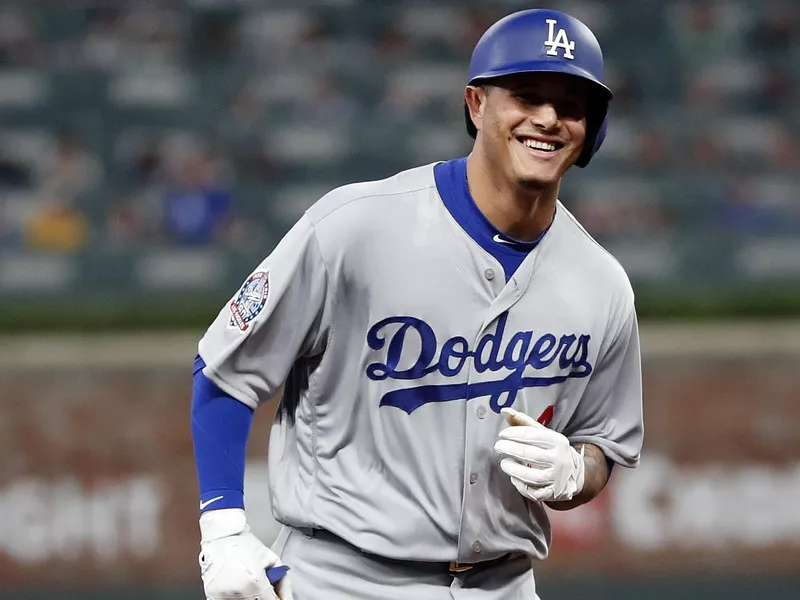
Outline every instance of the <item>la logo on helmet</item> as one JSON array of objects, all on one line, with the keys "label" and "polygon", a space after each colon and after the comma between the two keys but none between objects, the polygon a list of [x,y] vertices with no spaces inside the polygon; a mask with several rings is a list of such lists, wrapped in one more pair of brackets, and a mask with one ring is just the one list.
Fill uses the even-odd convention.
[{"label": "la logo on helmet", "polygon": [[549,27],[548,38],[544,45],[548,47],[546,54],[552,56],[558,56],[558,48],[564,49],[564,58],[569,59],[574,59],[572,52],[575,48],[575,42],[568,39],[566,30],[560,27],[556,33],[555,29],[557,23],[557,19],[545,19]]}]

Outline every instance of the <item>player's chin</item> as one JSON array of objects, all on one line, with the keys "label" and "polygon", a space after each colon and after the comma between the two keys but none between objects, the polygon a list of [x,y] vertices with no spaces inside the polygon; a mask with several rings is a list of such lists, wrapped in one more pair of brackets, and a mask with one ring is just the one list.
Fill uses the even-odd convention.
[{"label": "player's chin", "polygon": [[537,187],[542,188],[550,186],[558,182],[572,163],[570,154],[564,152],[558,151],[552,155],[542,159],[538,156],[525,155],[517,164],[518,180],[527,187]]},{"label": "player's chin", "polygon": [[557,184],[566,169],[562,165],[551,164],[549,165],[539,165],[521,169],[518,175],[517,179],[520,186],[525,188],[534,190],[547,188]]}]

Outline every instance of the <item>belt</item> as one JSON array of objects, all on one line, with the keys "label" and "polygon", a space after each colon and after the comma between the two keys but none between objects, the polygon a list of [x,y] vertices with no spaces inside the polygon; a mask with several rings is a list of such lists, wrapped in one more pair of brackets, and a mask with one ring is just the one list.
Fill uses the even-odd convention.
[{"label": "belt", "polygon": [[[522,554],[516,553],[508,553],[496,558],[473,563],[464,563],[456,561],[450,561],[449,563],[409,561],[384,557],[367,552],[363,550],[359,549],[361,552],[370,556],[374,559],[389,563],[417,564],[419,565],[424,564],[433,569],[440,568],[453,575],[462,573],[476,569],[482,569],[494,566],[505,561],[523,556]],[[299,531],[308,537],[334,540],[338,543],[342,543],[352,546],[350,543],[327,530],[318,528],[295,527]]]},{"label": "belt", "polygon": [[520,554],[508,553],[493,559],[472,563],[463,563],[456,561],[450,561],[448,569],[450,573],[455,574],[466,572],[476,568],[482,569],[494,566],[505,561],[521,556]]}]

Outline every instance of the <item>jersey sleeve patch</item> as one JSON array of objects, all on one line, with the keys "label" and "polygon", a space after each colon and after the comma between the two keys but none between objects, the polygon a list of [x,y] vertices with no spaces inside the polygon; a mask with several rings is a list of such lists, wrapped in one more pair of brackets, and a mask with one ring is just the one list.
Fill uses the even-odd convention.
[{"label": "jersey sleeve patch", "polygon": [[257,271],[250,275],[230,304],[231,317],[228,324],[229,328],[238,330],[243,333],[248,331],[251,323],[263,309],[266,303],[269,291],[269,270]]}]

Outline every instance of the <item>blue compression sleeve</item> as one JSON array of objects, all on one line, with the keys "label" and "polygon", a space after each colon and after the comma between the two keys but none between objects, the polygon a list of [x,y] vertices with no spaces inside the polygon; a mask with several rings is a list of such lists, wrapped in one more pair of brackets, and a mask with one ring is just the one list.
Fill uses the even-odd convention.
[{"label": "blue compression sleeve", "polygon": [[243,494],[246,448],[254,413],[252,409],[231,397],[205,376],[201,370],[206,366],[200,355],[195,358],[191,412],[191,424],[200,496],[200,511],[227,508],[244,508]]}]

